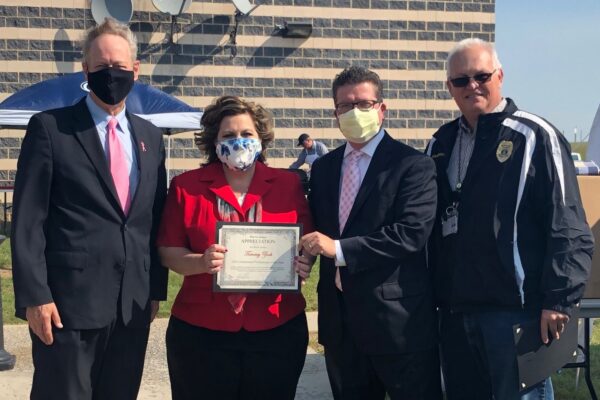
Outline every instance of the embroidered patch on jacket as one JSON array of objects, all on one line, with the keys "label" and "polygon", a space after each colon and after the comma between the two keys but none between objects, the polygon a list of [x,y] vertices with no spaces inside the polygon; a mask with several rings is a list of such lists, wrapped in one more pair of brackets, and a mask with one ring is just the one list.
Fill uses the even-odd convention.
[{"label": "embroidered patch on jacket", "polygon": [[513,142],[511,141],[501,141],[498,147],[496,152],[496,156],[499,162],[502,163],[506,161],[511,156],[513,149]]}]

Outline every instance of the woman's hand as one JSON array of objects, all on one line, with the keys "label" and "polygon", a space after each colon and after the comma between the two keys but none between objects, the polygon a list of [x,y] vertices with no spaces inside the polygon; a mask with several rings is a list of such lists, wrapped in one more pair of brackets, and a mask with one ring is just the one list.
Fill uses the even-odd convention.
[{"label": "woman's hand", "polygon": [[200,259],[200,273],[215,274],[221,270],[223,263],[224,255],[227,251],[226,247],[218,244],[214,244],[208,247]]},{"label": "woman's hand", "polygon": [[296,256],[294,263],[296,273],[302,278],[302,282],[304,285],[304,281],[310,277],[310,273],[313,265],[316,259],[317,258],[307,254],[301,254],[300,256]]}]

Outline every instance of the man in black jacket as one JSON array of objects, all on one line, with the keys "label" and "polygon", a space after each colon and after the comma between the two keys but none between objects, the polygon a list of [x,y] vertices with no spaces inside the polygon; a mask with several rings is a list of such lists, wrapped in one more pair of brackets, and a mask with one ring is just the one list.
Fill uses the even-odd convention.
[{"label": "man in black jacket", "polygon": [[109,19],[88,31],[83,47],[83,67],[91,92],[75,105],[34,115],[29,123],[19,158],[14,197],[14,216],[11,239],[16,307],[17,316],[27,319],[31,332],[34,369],[31,399],[136,399],[140,384],[150,323],[158,309],[158,301],[166,298],[167,270],[160,265],[154,242],[166,190],[165,155],[161,131],[150,123],[126,111],[125,99],[139,73],[135,37],[126,25]]},{"label": "man in black jacket", "polygon": [[573,307],[582,296],[590,272],[593,238],[585,219],[568,142],[552,125],[540,117],[518,109],[512,100],[501,96],[503,72],[493,45],[478,39],[465,39],[449,53],[447,64],[448,89],[462,113],[461,117],[441,127],[430,142],[427,152],[435,161],[438,173],[438,213],[430,243],[430,262],[434,271],[436,297],[439,305],[442,358],[448,399],[509,399],[550,398],[552,387],[549,379],[520,394],[512,325],[530,320],[540,320],[541,340],[547,344],[549,337],[559,339]]}]

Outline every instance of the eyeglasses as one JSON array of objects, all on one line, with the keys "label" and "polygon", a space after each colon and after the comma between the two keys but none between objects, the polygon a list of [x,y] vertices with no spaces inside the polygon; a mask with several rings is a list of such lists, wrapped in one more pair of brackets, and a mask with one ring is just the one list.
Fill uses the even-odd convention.
[{"label": "eyeglasses", "polygon": [[361,100],[361,101],[349,103],[339,103],[335,105],[335,109],[338,114],[343,114],[351,110],[355,107],[362,111],[368,111],[374,108],[375,105],[382,102],[378,100]]},{"label": "eyeglasses", "polygon": [[471,79],[472,79],[479,84],[483,84],[489,81],[494,73],[498,70],[494,69],[492,72],[486,73],[479,73],[472,76],[466,76],[450,79],[449,80],[454,87],[460,88],[465,87],[469,84]]}]

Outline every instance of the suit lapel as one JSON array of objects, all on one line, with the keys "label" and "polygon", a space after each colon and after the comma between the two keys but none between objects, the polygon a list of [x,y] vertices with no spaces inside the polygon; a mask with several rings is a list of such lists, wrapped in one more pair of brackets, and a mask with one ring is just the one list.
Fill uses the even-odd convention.
[{"label": "suit lapel", "polygon": [[243,203],[241,207],[226,178],[223,170],[223,166],[220,162],[216,162],[203,167],[209,169],[206,180],[210,181],[209,188],[215,195],[223,200],[233,207],[240,215],[245,220],[248,211],[272,189],[272,181],[275,176],[271,170],[261,162],[256,162],[254,176],[253,176]]},{"label": "suit lapel", "polygon": [[255,168],[255,172],[249,187],[245,198],[241,208],[243,215],[246,215],[247,211],[253,206],[262,198],[264,197],[267,192],[271,190],[272,186],[271,182],[273,175],[269,169],[261,162],[256,162]]},{"label": "suit lapel", "polygon": [[131,114],[127,113],[127,120],[129,121],[131,128],[131,133],[133,140],[133,152],[135,157],[136,157],[138,169],[138,184],[132,200],[129,212],[130,214],[135,208],[135,203],[139,196],[138,195],[145,185],[145,172],[148,167],[147,165],[146,152],[146,141],[144,141],[146,134],[143,129],[139,126],[138,122],[135,118],[131,118]]},{"label": "suit lapel", "polygon": [[243,213],[241,208],[233,192],[224,177],[215,176],[214,179],[209,186],[209,190],[210,190],[218,197],[225,201],[242,215]]},{"label": "suit lapel", "polygon": [[331,165],[328,171],[324,171],[324,172],[328,178],[326,187],[332,188],[334,190],[328,190],[330,197],[327,203],[332,207],[329,214],[333,216],[335,229],[337,237],[341,236],[341,232],[339,230],[339,201],[341,186],[341,172],[345,148],[345,144],[334,151],[331,158]]},{"label": "suit lapel", "polygon": [[99,140],[98,133],[90,113],[85,103],[85,98],[76,104],[74,133],[80,144],[97,171],[102,181],[108,189],[112,196],[113,204],[122,214],[122,211],[116,190],[109,168],[105,153]]},{"label": "suit lapel", "polygon": [[388,141],[393,139],[386,133],[374,152],[373,156],[355,199],[343,232],[342,234],[347,231],[353,220],[359,212],[369,194],[373,189],[377,180],[378,175],[388,166],[391,160],[391,155],[389,151],[390,146],[387,145]]},{"label": "suit lapel", "polygon": [[203,180],[208,182],[208,189],[214,193],[218,197],[225,201],[229,204],[241,214],[242,212],[241,208],[238,202],[225,177],[222,162],[215,162],[201,167],[207,172],[203,176]]}]

